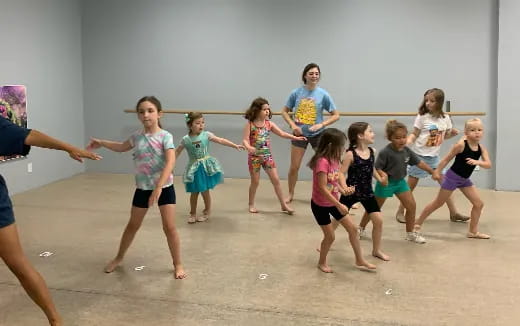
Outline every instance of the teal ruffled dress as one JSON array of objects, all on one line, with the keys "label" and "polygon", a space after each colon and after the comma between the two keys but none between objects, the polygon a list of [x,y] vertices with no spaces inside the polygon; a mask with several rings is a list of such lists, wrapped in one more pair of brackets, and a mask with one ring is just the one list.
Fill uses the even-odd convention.
[{"label": "teal ruffled dress", "polygon": [[206,131],[203,131],[197,136],[192,137],[187,135],[182,138],[182,142],[189,156],[189,160],[183,177],[183,181],[185,184],[186,191],[190,193],[199,192],[203,192],[212,189],[217,185],[223,182],[223,171],[221,166],[217,159],[209,155],[209,138],[212,134]]}]

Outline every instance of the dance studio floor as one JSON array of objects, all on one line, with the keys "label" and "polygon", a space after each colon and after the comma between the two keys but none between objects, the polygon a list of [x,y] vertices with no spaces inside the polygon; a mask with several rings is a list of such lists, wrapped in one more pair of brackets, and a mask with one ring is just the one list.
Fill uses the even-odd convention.
[{"label": "dance studio floor", "polygon": [[[133,186],[133,175],[83,174],[13,196],[18,227],[25,252],[44,277],[66,325],[319,325],[518,325],[520,318],[520,218],[520,193],[480,190],[486,205],[481,220],[481,231],[493,235],[491,240],[465,239],[467,224],[449,222],[447,208],[435,212],[422,228],[428,243],[421,245],[404,241],[404,225],[397,223],[393,217],[397,204],[395,199],[387,201],[383,211],[384,217],[383,250],[392,257],[392,262],[383,262],[371,257],[371,240],[362,240],[364,255],[379,267],[376,274],[354,269],[353,253],[344,230],[339,229],[328,261],[335,273],[325,275],[316,268],[318,257],[316,248],[321,238],[321,232],[310,212],[310,182],[299,182],[294,207],[297,213],[292,216],[281,214],[269,180],[262,180],[257,196],[258,215],[247,213],[248,179],[228,179],[211,193],[214,204],[212,218],[207,223],[186,224],[189,202],[179,177],[176,178],[177,200],[177,224],[181,238],[183,263],[189,275],[184,281],[173,279],[171,260],[157,208],[151,209],[123,264],[112,275],[102,272],[105,263],[115,255],[121,234],[128,219]],[[29,298],[4,264],[0,264],[0,325],[46,325],[46,317]],[[417,188],[416,195],[419,211],[435,195],[436,188]],[[459,192],[454,196],[461,213],[468,213],[470,205]],[[358,222],[363,209],[357,209],[354,218]],[[42,252],[51,252],[51,256],[39,257]]]}]

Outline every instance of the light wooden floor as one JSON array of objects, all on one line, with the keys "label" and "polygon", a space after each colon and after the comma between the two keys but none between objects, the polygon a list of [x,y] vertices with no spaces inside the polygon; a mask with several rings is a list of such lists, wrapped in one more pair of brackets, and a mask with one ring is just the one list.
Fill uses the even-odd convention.
[{"label": "light wooden floor", "polygon": [[[434,213],[423,227],[428,242],[424,246],[404,241],[404,226],[393,219],[397,203],[395,199],[389,200],[384,207],[385,218],[383,248],[392,258],[391,262],[382,262],[371,257],[371,240],[361,241],[365,256],[378,266],[378,273],[364,273],[354,269],[352,251],[344,231],[339,229],[328,261],[336,273],[324,274],[316,268],[318,255],[315,249],[321,238],[321,232],[309,211],[310,182],[299,182],[294,207],[298,212],[292,217],[281,213],[269,182],[263,179],[257,196],[260,214],[247,214],[248,180],[228,179],[213,192],[213,215],[209,222],[187,225],[188,198],[177,177],[177,223],[181,237],[183,262],[190,276],[183,281],[173,280],[170,259],[157,208],[151,209],[122,266],[110,275],[102,272],[103,265],[115,254],[121,233],[128,219],[133,183],[132,175],[84,174],[14,196],[17,223],[26,254],[46,279],[58,308],[68,325],[429,325],[518,325],[520,321],[520,273],[519,229],[520,193],[480,191],[486,205],[481,221],[481,230],[494,236],[490,241],[465,239],[467,224],[449,222],[446,208]],[[45,325],[45,317],[26,295],[15,278],[4,265],[0,263],[0,325]],[[419,211],[436,194],[436,188],[418,188],[415,194]],[[461,212],[468,213],[471,205],[457,192],[454,198]],[[44,258],[38,256],[45,251],[53,252],[52,256]],[[358,222],[362,210],[357,210],[354,218]],[[136,266],[146,266],[142,271],[135,271]]]}]

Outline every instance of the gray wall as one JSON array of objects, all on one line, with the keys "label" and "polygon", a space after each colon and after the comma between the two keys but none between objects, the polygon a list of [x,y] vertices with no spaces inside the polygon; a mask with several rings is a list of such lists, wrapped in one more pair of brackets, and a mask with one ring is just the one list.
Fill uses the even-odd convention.
[{"label": "gray wall", "polygon": [[[79,0],[0,0],[0,31],[2,31],[2,49],[0,53],[0,84],[23,84],[27,86],[28,112],[28,128],[34,128],[71,143],[78,145],[84,144],[83,90],[81,68],[81,8]],[[66,178],[83,171],[85,167],[70,159],[65,153],[33,148],[28,158],[0,164],[0,172],[7,180],[11,193],[27,190],[59,179]],[[33,165],[33,173],[27,173],[27,165],[31,161]]]},{"label": "gray wall", "polygon": [[[433,87],[443,87],[454,111],[482,111],[488,114],[483,119],[487,128],[487,136],[484,141],[494,157],[495,149],[498,20],[497,1],[489,0],[428,1],[406,0],[344,1],[285,0],[247,1],[234,0],[166,1],[110,0],[83,1],[83,54],[86,136],[123,140],[140,126],[134,114],[123,113],[123,109],[133,107],[139,97],[149,94],[159,96],[165,108],[244,111],[253,98],[260,95],[269,99],[274,109],[279,111],[291,90],[300,85],[300,74],[305,64],[312,61],[320,64],[322,69],[322,86],[331,93],[340,111],[416,111],[424,90]],[[210,152],[220,159],[229,177],[248,177],[246,155],[215,144]],[[244,118],[207,115],[207,128],[220,136],[239,141]],[[88,163],[88,171],[117,172],[132,172],[131,155],[102,152],[104,161]],[[274,137],[273,150],[282,178],[287,177],[289,141]],[[362,119],[371,123],[379,135],[375,147],[380,148],[387,144],[382,137],[385,118],[343,118],[335,126],[344,130],[350,122]],[[162,123],[174,133],[176,143],[187,132],[180,115],[167,115]],[[476,172],[474,180],[481,187],[494,188],[495,171]],[[181,173],[186,160],[184,155],[178,162],[177,174]],[[302,168],[301,178],[310,179],[310,169]],[[455,118],[455,125],[462,129],[464,118]],[[407,117],[401,119],[411,126],[414,118]],[[278,116],[274,121],[286,127]]]},{"label": "gray wall", "polygon": [[520,84],[520,66],[519,62],[520,54],[520,36],[518,32],[520,29],[520,2],[513,0],[500,0],[500,41],[498,59],[498,68],[499,72],[498,85],[497,128],[497,139],[496,182],[496,188],[500,190],[520,190],[520,184],[518,175],[516,173],[520,159],[520,153],[518,144],[514,141],[518,136],[518,122],[520,118],[519,106],[520,98],[518,87]]}]

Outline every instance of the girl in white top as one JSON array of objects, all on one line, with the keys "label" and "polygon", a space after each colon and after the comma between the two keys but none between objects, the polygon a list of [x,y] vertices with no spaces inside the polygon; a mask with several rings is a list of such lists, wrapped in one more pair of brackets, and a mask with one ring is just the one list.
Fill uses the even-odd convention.
[{"label": "girl in white top", "polygon": [[[443,111],[444,93],[441,89],[433,88],[426,91],[416,117],[413,131],[408,137],[407,143],[414,152],[427,164],[433,169],[436,169],[439,163],[440,148],[445,139],[448,139],[458,134],[457,130],[453,128],[450,117]],[[408,183],[412,192],[417,185],[420,179],[430,177],[427,172],[415,166],[408,166]],[[451,198],[446,201],[450,215],[450,220],[454,222],[465,222],[470,218],[459,214]],[[397,221],[405,224],[404,213],[404,207],[400,205],[396,214]]]}]

